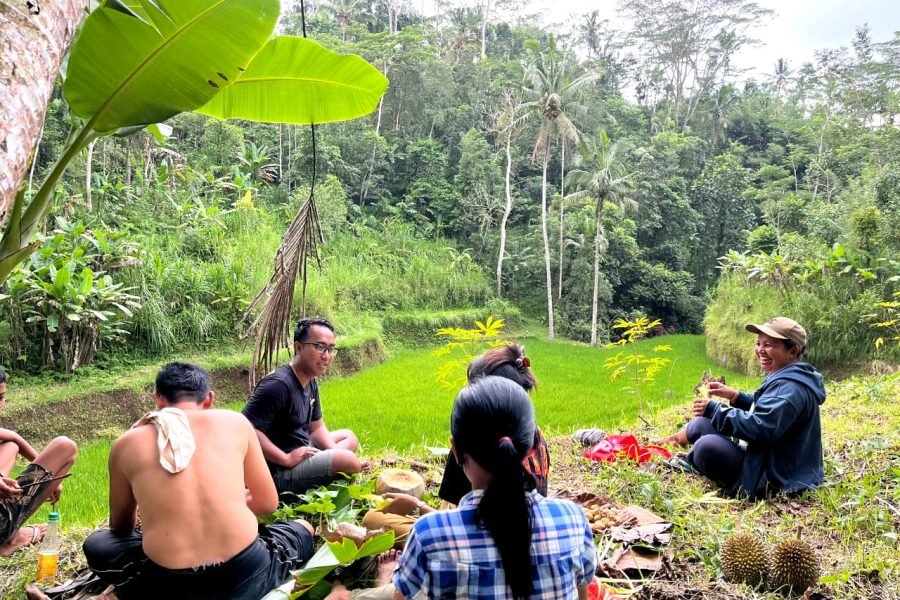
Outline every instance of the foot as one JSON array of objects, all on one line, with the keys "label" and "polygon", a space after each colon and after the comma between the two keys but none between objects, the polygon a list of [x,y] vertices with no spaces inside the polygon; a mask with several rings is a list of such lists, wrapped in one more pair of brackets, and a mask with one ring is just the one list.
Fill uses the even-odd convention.
[{"label": "foot", "polygon": [[379,555],[377,559],[378,564],[376,574],[376,582],[380,585],[385,585],[391,583],[392,574],[396,568],[400,554],[399,550],[393,549]]},{"label": "foot", "polygon": [[652,444],[661,446],[674,445],[684,447],[689,446],[685,430],[681,430],[681,431],[666,437],[651,442]]},{"label": "foot", "polygon": [[335,582],[332,586],[331,592],[326,596],[324,600],[351,600],[351,592],[340,582]]},{"label": "foot", "polygon": [[31,525],[20,528],[13,536],[12,538],[0,546],[0,557],[6,557],[25,547],[38,543],[42,540],[47,529],[47,524],[41,524],[39,525]]}]

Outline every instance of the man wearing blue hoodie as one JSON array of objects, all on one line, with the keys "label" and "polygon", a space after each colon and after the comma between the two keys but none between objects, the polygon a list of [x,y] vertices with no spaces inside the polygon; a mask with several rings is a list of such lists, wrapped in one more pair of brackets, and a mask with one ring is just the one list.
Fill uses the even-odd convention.
[{"label": "man wearing blue hoodie", "polygon": [[762,384],[754,393],[742,392],[717,382],[708,384],[709,394],[726,399],[728,403],[712,402],[707,398],[695,400],[693,410],[695,416],[686,429],[687,440],[693,447],[687,459],[694,468],[737,496],[758,499],[779,491],[791,493],[816,488],[824,479],[820,408],[826,397],[823,378],[810,364],[798,361],[807,346],[807,332],[795,321],[785,317],[776,317],[761,325],[748,324],[746,330],[757,335],[755,351],[766,377]]}]

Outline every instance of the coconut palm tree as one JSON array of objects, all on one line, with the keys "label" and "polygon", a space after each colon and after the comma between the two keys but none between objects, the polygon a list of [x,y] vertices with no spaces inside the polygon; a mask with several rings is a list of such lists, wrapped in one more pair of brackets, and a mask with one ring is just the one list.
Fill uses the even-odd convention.
[{"label": "coconut palm tree", "polygon": [[625,196],[630,188],[630,177],[620,143],[610,141],[605,129],[598,133],[596,140],[584,139],[580,147],[584,162],[581,168],[570,171],[566,178],[568,183],[576,190],[567,197],[571,199],[590,198],[595,201],[594,254],[594,271],[592,304],[591,345],[597,345],[597,327],[600,260],[603,248],[603,237],[602,219],[604,206],[607,201],[615,202],[622,209],[636,208],[637,203]]},{"label": "coconut palm tree", "polygon": [[346,42],[346,32],[353,22],[364,22],[369,23],[374,21],[374,17],[370,10],[370,3],[366,0],[329,0],[321,8],[333,16],[341,31],[342,41]]},{"label": "coconut palm tree", "polygon": [[590,72],[572,79],[566,69],[565,55],[557,47],[555,38],[550,35],[546,50],[542,50],[535,40],[526,44],[528,59],[525,66],[526,80],[523,90],[533,117],[541,119],[531,161],[542,160],[542,207],[541,218],[545,260],[548,320],[548,339],[555,338],[552,290],[552,279],[547,214],[547,174],[553,140],[563,139],[578,143],[579,133],[570,116],[579,111],[579,106],[575,101],[576,92],[600,77],[598,73]]}]

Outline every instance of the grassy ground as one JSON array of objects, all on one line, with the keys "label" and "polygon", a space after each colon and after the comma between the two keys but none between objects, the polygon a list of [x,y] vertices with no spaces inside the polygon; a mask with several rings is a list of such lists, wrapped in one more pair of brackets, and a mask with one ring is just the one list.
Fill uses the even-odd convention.
[{"label": "grassy ground", "polygon": [[[636,418],[639,402],[623,381],[611,382],[602,361],[609,350],[595,350],[582,345],[527,339],[523,340],[540,384],[534,398],[539,422],[552,439],[552,488],[598,492],[622,504],[636,502],[676,522],[673,558],[666,579],[648,583],[635,597],[658,598],[763,598],[762,594],[722,583],[717,578],[717,546],[737,526],[754,529],[767,539],[789,534],[800,524],[825,556],[823,588],[831,598],[894,598],[899,566],[897,539],[900,499],[900,411],[892,401],[900,396],[900,382],[885,379],[855,380],[831,386],[824,416],[828,485],[800,500],[774,503],[710,502],[708,486],[700,479],[667,471],[656,465],[638,469],[626,464],[612,466],[586,463],[568,440],[568,434],[577,427],[598,426],[611,432],[626,427],[645,439],[673,430],[687,419],[686,401],[704,369],[728,376],[729,383],[750,390],[760,379],[744,379],[719,369],[704,357],[702,337],[672,336],[646,343],[671,343],[673,364],[642,390],[648,420],[659,429],[651,429]],[[434,375],[442,360],[425,351],[406,351],[384,364],[346,379],[329,381],[322,389],[327,421],[332,428],[351,427],[361,434],[367,455],[378,457],[400,453],[410,456],[426,456],[424,445],[446,445],[448,412],[454,395],[435,383]],[[69,549],[62,563],[64,570],[79,565],[78,541],[106,515],[106,440],[84,446],[59,508],[63,516]],[[14,591],[31,578],[37,551],[30,548],[10,559],[0,559],[0,598],[20,597]],[[45,519],[42,511],[33,520]]]}]

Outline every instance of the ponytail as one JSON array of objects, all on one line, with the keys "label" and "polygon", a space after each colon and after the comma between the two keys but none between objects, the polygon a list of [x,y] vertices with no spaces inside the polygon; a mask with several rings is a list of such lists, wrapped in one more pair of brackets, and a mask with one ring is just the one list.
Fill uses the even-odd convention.
[{"label": "ponytail", "polygon": [[451,428],[458,455],[467,454],[492,475],[491,482],[485,490],[476,511],[476,522],[489,532],[497,548],[512,596],[516,600],[523,600],[534,593],[534,570],[531,560],[532,521],[526,491],[533,488],[533,480],[524,469],[523,460],[534,442],[534,421],[533,408],[526,392],[519,385],[501,377],[489,376],[480,379],[463,389],[456,398],[451,418]]},{"label": "ponytail", "polygon": [[480,526],[489,531],[498,550],[507,580],[515,600],[522,600],[534,593],[533,570],[530,552],[532,532],[532,522],[526,495],[526,473],[515,447],[509,437],[503,437],[498,445],[498,458],[492,481],[485,491],[476,512],[476,519]]}]

